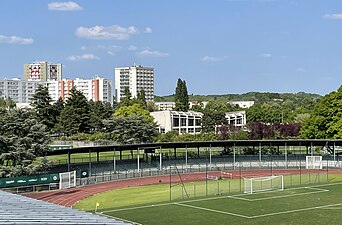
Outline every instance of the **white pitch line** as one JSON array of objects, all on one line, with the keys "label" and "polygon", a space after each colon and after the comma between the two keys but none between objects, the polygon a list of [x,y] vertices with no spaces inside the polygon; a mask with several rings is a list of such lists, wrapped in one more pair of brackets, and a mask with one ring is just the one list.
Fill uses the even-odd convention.
[{"label": "white pitch line", "polygon": [[328,191],[330,190],[324,189],[313,187],[304,187],[305,189],[309,189],[323,191]]},{"label": "white pitch line", "polygon": [[322,208],[325,210],[342,210],[342,207],[338,207],[330,206],[332,207]]},{"label": "white pitch line", "polygon": [[325,190],[321,189],[323,190],[310,192],[305,193],[301,193],[286,195],[274,196],[261,198],[249,200],[253,202],[254,201],[268,200],[271,199],[283,198],[290,197],[299,196],[312,194],[326,192],[330,190]]},{"label": "white pitch line", "polygon": [[[130,223],[134,225],[142,225],[142,224],[132,221],[116,217],[110,215],[104,214],[107,218],[108,217],[118,220],[125,222]],[[103,216],[103,215],[102,211],[101,213],[97,213],[96,211],[96,214]]]},{"label": "white pitch line", "polygon": [[299,212],[312,210],[317,209],[322,209],[335,206],[341,206],[342,204],[342,203],[337,203],[339,204],[336,204],[320,206],[305,208],[300,209],[290,210],[278,212],[265,214],[253,216],[248,217],[251,218],[249,219],[264,217],[278,215],[283,214],[287,214],[295,212]]},{"label": "white pitch line", "polygon": [[229,196],[226,198],[238,199],[236,200],[250,201],[251,202],[255,200],[244,198],[243,198],[235,196]]},{"label": "white pitch line", "polygon": [[175,205],[177,205],[185,207],[193,208],[201,210],[213,212],[223,214],[234,216],[235,216],[248,219],[251,217],[239,214],[233,213],[217,210],[206,208],[190,205],[179,203],[175,203]]}]

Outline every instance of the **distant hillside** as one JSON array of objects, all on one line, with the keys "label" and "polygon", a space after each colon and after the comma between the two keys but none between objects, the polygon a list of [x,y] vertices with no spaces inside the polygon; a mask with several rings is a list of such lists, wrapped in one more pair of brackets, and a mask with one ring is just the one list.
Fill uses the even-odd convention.
[{"label": "distant hillside", "polygon": [[[288,101],[305,103],[305,101],[315,101],[319,100],[322,96],[321,95],[301,92],[295,93],[281,93],[259,92],[249,92],[242,94],[234,94],[212,95],[189,95],[189,101],[198,101],[202,102],[216,99],[220,100],[233,101],[255,101],[255,103],[274,102],[279,102]],[[174,95],[170,95],[168,96],[155,96],[155,102],[163,102],[174,101]]]}]

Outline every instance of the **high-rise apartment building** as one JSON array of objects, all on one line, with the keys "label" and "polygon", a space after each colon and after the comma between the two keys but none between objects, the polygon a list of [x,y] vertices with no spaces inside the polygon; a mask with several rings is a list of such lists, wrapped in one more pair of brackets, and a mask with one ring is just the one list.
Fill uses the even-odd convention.
[{"label": "high-rise apartment building", "polygon": [[142,91],[143,89],[145,93],[145,97],[147,101],[154,101],[154,68],[150,67],[145,67],[138,65],[140,66],[123,67],[115,68],[115,90],[116,102],[120,102],[123,97],[125,97],[124,91],[127,86],[132,96],[133,97],[137,97],[138,92]]},{"label": "high-rise apartment building", "polygon": [[24,80],[31,81],[57,81],[62,79],[62,64],[56,64],[45,62],[33,62],[35,63],[28,64],[24,64]]},{"label": "high-rise apartment building", "polygon": [[77,78],[74,80],[68,80],[64,79],[60,81],[48,82],[49,83],[48,87],[50,95],[54,100],[53,96],[58,96],[57,100],[60,96],[64,100],[68,98],[70,94],[71,89],[75,86],[76,89],[82,92],[85,97],[89,100],[98,101],[108,102],[112,104],[112,80],[107,79],[99,77],[100,76],[96,76],[92,79]]},{"label": "high-rise apartment building", "polygon": [[10,98],[16,103],[29,103],[31,100],[32,96],[36,91],[37,90],[39,85],[46,86],[48,82],[36,81],[25,81],[18,79],[12,79],[8,80],[0,80],[0,98]]},{"label": "high-rise apartment building", "polygon": [[66,79],[58,81],[29,81],[17,79],[5,80],[0,80],[0,98],[11,98],[14,102],[19,103],[30,103],[32,96],[37,90],[39,85],[41,85],[48,88],[49,94],[52,100],[53,101],[57,101],[60,97],[64,100],[70,96],[70,90],[75,86],[77,90],[81,91],[85,96],[88,100],[108,102],[112,104],[113,101],[112,96],[112,80],[102,78],[96,75],[93,79],[87,80],[81,78],[77,78],[74,80],[66,80]]}]

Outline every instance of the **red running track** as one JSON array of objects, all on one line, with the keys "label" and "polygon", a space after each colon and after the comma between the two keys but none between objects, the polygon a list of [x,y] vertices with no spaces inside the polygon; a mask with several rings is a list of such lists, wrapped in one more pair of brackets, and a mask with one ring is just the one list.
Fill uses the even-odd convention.
[{"label": "red running track", "polygon": [[[170,184],[170,178],[169,174],[164,176],[159,176],[119,180],[95,184],[83,186],[76,187],[71,189],[40,192],[28,193],[23,194],[25,196],[57,204],[64,206],[71,207],[76,203],[81,200],[92,195],[103,192],[116,189],[139,186],[147,185],[166,184]],[[233,171],[225,171],[226,173],[230,173],[233,178],[245,177],[266,176],[273,174],[274,175],[280,175],[317,173],[317,170],[313,171],[309,170],[272,170],[272,172],[269,170],[253,170],[245,171],[235,170]],[[194,173],[190,174],[181,174],[181,177],[184,182],[203,181],[205,178],[206,173]],[[172,175],[171,179],[172,183],[180,182],[180,179],[178,175]],[[207,176],[221,176],[221,172],[209,172]],[[342,170],[332,170],[328,173],[342,173]],[[327,172],[326,170],[320,172],[323,174]]]}]

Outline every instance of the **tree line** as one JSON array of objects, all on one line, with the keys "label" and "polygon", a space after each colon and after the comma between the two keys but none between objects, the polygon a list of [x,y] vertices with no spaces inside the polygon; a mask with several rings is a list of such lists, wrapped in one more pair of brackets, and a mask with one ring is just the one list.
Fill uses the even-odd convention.
[{"label": "tree line", "polygon": [[74,88],[70,91],[70,95],[64,102],[61,98],[53,104],[46,87],[39,87],[32,99],[31,103],[32,109],[16,109],[13,101],[9,99],[0,99],[0,177],[9,176],[27,175],[46,171],[51,165],[47,158],[50,143],[53,138],[57,138],[77,140],[108,140],[121,144],[182,141],[205,141],[235,139],[257,139],[302,138],[317,139],[315,138],[336,139],[342,138],[342,121],[341,117],[342,99],[342,87],[320,98],[303,98],[300,103],[286,99],[282,101],[262,102],[257,102],[250,109],[245,109],[247,114],[247,126],[243,129],[230,125],[225,117],[227,111],[242,110],[229,104],[226,100],[218,99],[210,100],[204,108],[200,107],[189,109],[189,97],[185,81],[179,79],[175,90],[176,110],[184,111],[191,110],[201,111],[203,115],[202,122],[202,132],[198,134],[184,134],[180,135],[174,131],[162,135],[157,132],[157,126],[149,112],[155,110],[154,104],[145,100],[145,92],[141,90],[136,98],[132,98],[127,87],[125,91],[126,95],[119,104],[112,105],[106,102],[87,100],[83,93]]}]

